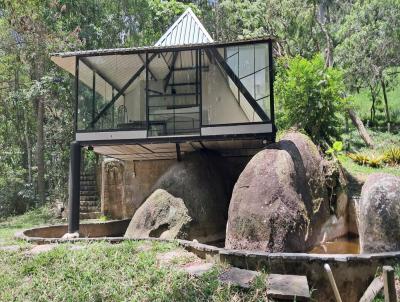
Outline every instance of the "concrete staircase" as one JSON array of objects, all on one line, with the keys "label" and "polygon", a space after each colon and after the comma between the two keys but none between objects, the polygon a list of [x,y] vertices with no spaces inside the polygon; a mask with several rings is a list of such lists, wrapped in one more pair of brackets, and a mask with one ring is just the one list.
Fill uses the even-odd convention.
[{"label": "concrete staircase", "polygon": [[97,189],[96,181],[96,177],[95,173],[88,172],[82,172],[80,178],[80,219],[96,219],[101,216],[101,212],[99,199]]}]

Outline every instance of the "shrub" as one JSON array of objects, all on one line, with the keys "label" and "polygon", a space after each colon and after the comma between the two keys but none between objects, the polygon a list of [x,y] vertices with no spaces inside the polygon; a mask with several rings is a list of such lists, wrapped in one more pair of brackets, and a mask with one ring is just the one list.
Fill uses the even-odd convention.
[{"label": "shrub", "polygon": [[360,165],[368,166],[376,168],[377,167],[381,167],[384,162],[384,156],[380,155],[370,154],[369,155],[360,153],[352,153],[348,154],[349,159],[350,158],[355,162]]},{"label": "shrub", "polygon": [[394,146],[390,147],[384,151],[384,161],[390,165],[400,165],[400,147]]},{"label": "shrub", "polygon": [[345,88],[343,82],[342,72],[334,68],[326,68],[322,56],[318,55],[312,59],[308,60],[299,56],[292,58],[283,58],[278,63],[278,72],[275,84],[276,98],[276,109],[277,127],[287,129],[294,126],[304,129],[315,142],[319,143],[325,141],[330,144],[339,138],[341,129],[343,124],[343,116],[341,113],[346,107],[347,100],[344,96]]}]

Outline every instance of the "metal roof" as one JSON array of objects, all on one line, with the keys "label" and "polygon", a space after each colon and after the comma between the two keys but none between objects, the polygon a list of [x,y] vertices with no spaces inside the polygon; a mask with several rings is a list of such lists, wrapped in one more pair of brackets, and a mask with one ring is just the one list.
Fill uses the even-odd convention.
[{"label": "metal roof", "polygon": [[135,47],[125,48],[103,49],[90,50],[55,53],[50,54],[53,57],[59,57],[66,58],[64,57],[83,56],[121,55],[128,54],[136,54],[148,52],[157,52],[180,51],[200,48],[219,47],[232,46],[244,44],[260,43],[264,43],[269,41],[273,41],[273,38],[267,36],[265,37],[256,38],[237,40],[239,41],[225,42],[213,42],[192,44],[180,45],[158,46],[149,46]]},{"label": "metal roof", "polygon": [[209,43],[214,41],[197,17],[189,7],[175,22],[155,44],[155,46],[170,46],[194,44]]}]

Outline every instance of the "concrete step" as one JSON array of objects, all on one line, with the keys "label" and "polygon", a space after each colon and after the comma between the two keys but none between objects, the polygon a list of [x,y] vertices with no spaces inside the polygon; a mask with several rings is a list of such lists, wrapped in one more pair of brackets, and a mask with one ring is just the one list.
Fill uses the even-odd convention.
[{"label": "concrete step", "polygon": [[100,207],[98,205],[92,206],[82,206],[81,204],[80,208],[80,212],[83,213],[97,212],[100,211]]},{"label": "concrete step", "polygon": [[97,191],[97,186],[95,185],[82,185],[81,183],[80,190],[83,191]]},{"label": "concrete step", "polygon": [[88,213],[80,213],[80,219],[97,219],[102,215],[101,212],[92,212]]},{"label": "concrete step", "polygon": [[83,181],[95,181],[96,179],[97,178],[93,175],[91,176],[80,176],[80,180]]},{"label": "concrete step", "polygon": [[257,276],[261,274],[258,272],[244,269],[240,269],[235,267],[232,267],[227,270],[218,276],[218,280],[223,283],[241,287],[244,288],[249,288]]},{"label": "concrete step", "polygon": [[294,301],[309,301],[311,297],[310,296],[310,292],[306,276],[296,275],[269,274],[267,278],[267,296],[275,301],[275,300]]},{"label": "concrete step", "polygon": [[94,180],[81,180],[80,183],[81,187],[84,186],[96,186],[96,181]]},{"label": "concrete step", "polygon": [[98,197],[96,196],[88,196],[84,195],[86,196],[80,196],[80,202],[87,201],[97,201],[98,199]]},{"label": "concrete step", "polygon": [[95,191],[87,191],[81,190],[80,192],[80,196],[97,196],[97,192]]},{"label": "concrete step", "polygon": [[99,201],[97,200],[87,201],[89,200],[81,200],[80,202],[80,206],[94,206],[99,205]]}]

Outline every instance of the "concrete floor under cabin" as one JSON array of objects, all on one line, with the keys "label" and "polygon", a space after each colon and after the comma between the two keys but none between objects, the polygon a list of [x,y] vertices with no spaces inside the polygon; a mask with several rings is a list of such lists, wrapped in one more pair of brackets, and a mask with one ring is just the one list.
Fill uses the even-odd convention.
[{"label": "concrete floor under cabin", "polygon": [[[134,144],[94,145],[93,149],[96,153],[107,156],[98,168],[97,175],[98,186],[100,189],[101,213],[111,219],[118,219],[131,218],[139,207],[152,192],[155,182],[178,160],[177,143],[151,143],[145,142]],[[264,148],[267,143],[267,139],[251,139],[195,141],[179,142],[180,155],[183,161],[187,153],[203,150],[211,150],[219,153],[226,161],[230,171],[226,171],[237,178],[252,156]]]}]

